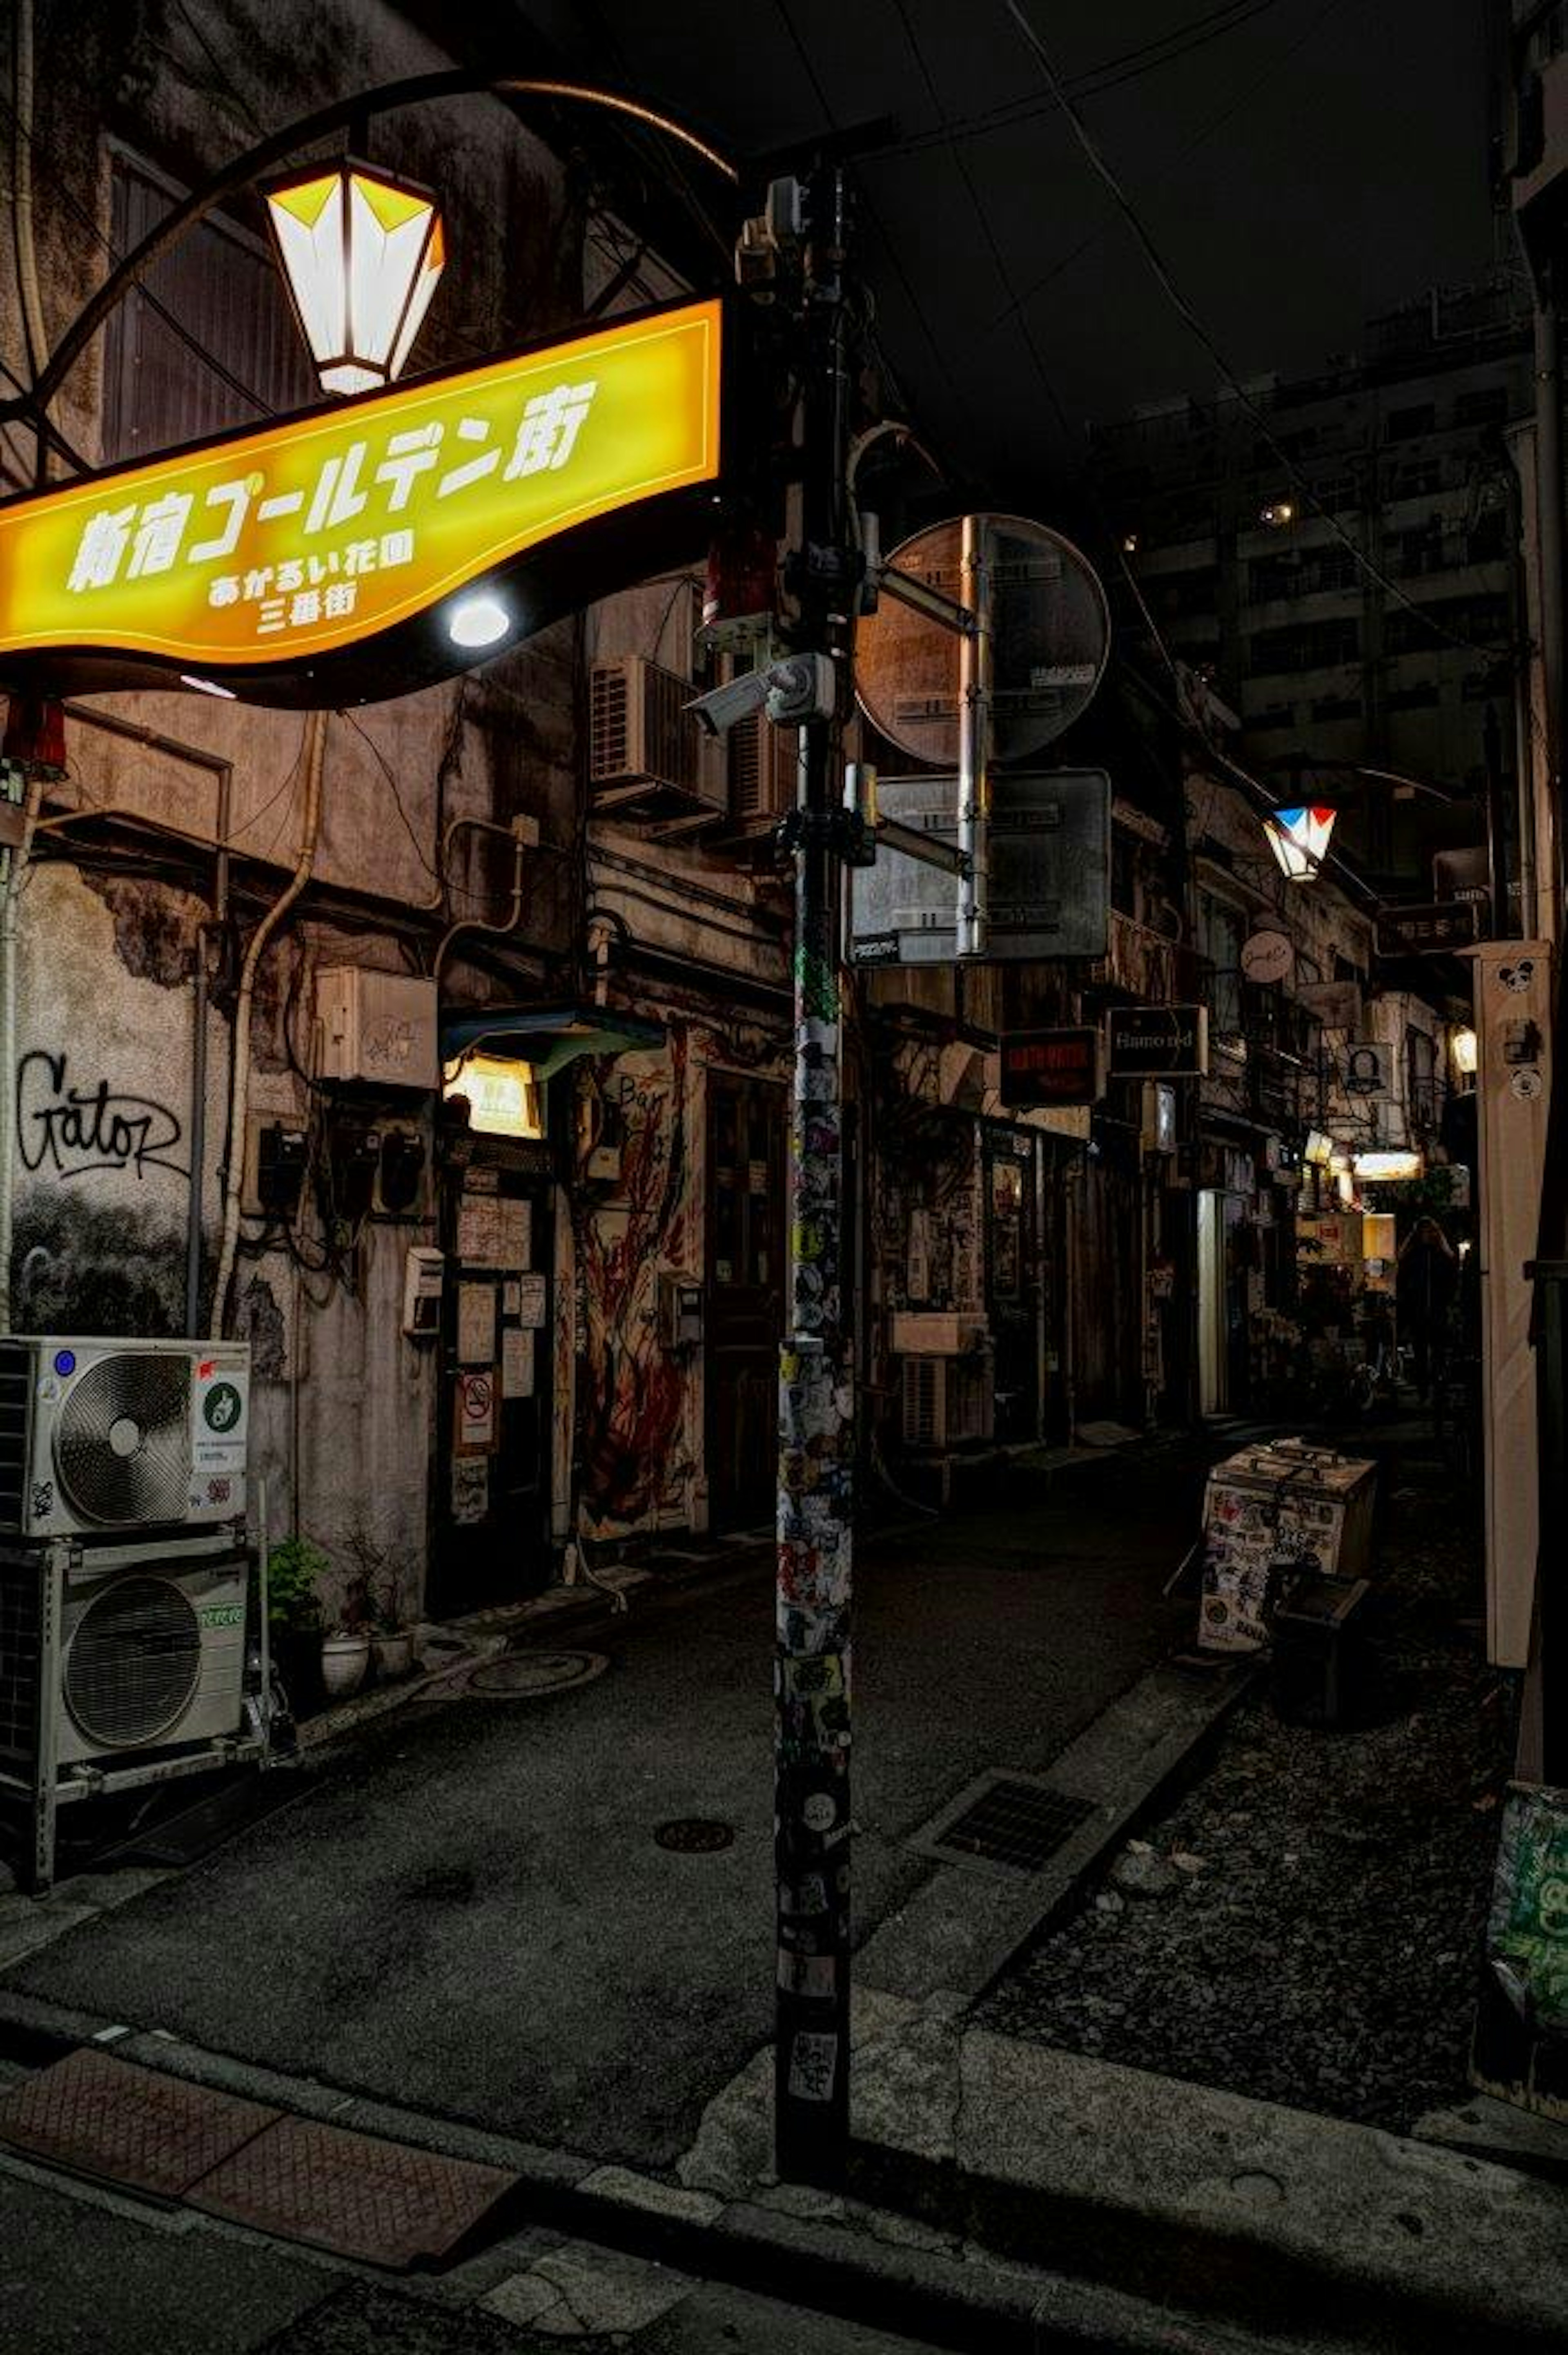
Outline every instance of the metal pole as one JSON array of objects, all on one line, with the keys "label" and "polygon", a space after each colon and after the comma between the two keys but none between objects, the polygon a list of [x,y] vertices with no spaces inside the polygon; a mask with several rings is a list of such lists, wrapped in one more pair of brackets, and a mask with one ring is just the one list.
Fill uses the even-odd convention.
[{"label": "metal pole", "polygon": [[966,513],[961,525],[961,601],[974,618],[974,632],[960,638],[958,844],[967,865],[961,871],[957,946],[959,957],[983,957],[988,944],[992,719],[991,538],[986,517]]},{"label": "metal pole", "polygon": [[[776,2165],[782,2179],[832,2187],[844,2180],[849,2128],[850,1702],[853,1397],[841,1295],[842,1099],[839,967],[834,914],[841,730],[837,719],[811,720],[801,731],[800,806],[796,818],[795,1050],[791,1119],[789,1327],[780,1353],[775,1681],[775,1801],[777,1910]],[[849,382],[842,274],[847,222],[844,174],[822,169],[813,180],[805,275],[802,528],[797,571],[802,645],[848,656],[851,631],[845,515]]]}]

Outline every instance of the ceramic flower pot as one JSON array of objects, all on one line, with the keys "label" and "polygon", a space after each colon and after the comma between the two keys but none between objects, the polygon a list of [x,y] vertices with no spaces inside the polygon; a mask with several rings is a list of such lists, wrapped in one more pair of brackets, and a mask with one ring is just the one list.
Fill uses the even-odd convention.
[{"label": "ceramic flower pot", "polygon": [[365,1680],[370,1661],[371,1639],[367,1635],[339,1634],[323,1636],[322,1644],[322,1678],[328,1700],[344,1699],[356,1691]]},{"label": "ceramic flower pot", "polygon": [[376,1636],[373,1640],[373,1654],[377,1678],[393,1681],[408,1674],[413,1665],[413,1634],[410,1629]]}]

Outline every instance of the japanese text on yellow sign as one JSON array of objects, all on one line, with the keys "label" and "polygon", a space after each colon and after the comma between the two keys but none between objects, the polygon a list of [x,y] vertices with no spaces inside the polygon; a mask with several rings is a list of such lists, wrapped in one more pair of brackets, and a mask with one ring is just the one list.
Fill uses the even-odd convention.
[{"label": "japanese text on yellow sign", "polygon": [[388,628],[564,529],[657,494],[714,478],[718,468],[719,304],[708,302],[225,442],[0,507],[0,653],[53,647],[121,648],[165,658],[196,671],[309,659]]}]

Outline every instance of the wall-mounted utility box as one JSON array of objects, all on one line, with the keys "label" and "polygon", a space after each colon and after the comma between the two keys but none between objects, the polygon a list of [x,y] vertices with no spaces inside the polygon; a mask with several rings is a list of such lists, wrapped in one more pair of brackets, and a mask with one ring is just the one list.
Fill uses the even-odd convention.
[{"label": "wall-mounted utility box", "polygon": [[440,1082],[437,983],[432,979],[351,966],[325,968],[316,973],[315,1005],[320,1040],[320,1077],[325,1081],[354,1082],[387,1088],[434,1091]]}]

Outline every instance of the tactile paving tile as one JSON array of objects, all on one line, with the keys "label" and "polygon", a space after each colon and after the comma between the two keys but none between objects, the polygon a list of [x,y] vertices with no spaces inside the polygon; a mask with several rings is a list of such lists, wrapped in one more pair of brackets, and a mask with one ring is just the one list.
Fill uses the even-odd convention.
[{"label": "tactile paving tile", "polygon": [[278,2110],[150,2070],[98,2051],[82,2050],[27,2079],[0,2098],[0,2143],[39,2160],[160,2198],[175,2200],[281,2115]]},{"label": "tactile paving tile", "polygon": [[311,2243],[339,2254],[395,2270],[437,2260],[457,2245],[519,2179],[503,2169],[452,2158],[302,2117],[287,2116],[232,2155],[187,2194],[187,2205],[281,2237]]}]

